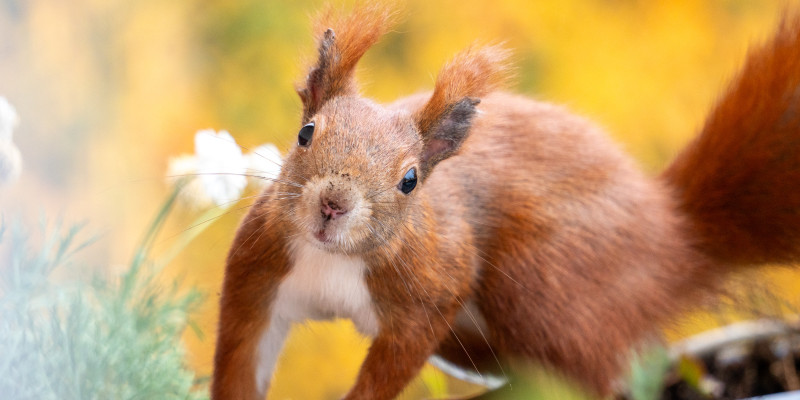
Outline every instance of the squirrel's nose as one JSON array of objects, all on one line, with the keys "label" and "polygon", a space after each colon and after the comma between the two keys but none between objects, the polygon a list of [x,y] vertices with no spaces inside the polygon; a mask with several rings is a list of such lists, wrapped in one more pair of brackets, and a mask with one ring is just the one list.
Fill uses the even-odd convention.
[{"label": "squirrel's nose", "polygon": [[322,199],[321,209],[321,213],[323,217],[327,220],[334,219],[334,220],[343,215],[347,213],[348,210],[346,208],[342,207],[336,202],[332,200],[328,199]]}]

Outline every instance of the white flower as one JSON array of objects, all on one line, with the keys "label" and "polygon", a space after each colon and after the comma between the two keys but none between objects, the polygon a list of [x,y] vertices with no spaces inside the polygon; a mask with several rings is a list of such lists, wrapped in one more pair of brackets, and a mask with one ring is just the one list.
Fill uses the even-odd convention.
[{"label": "white flower", "polygon": [[22,158],[19,150],[12,142],[14,128],[19,124],[19,118],[13,106],[9,103],[5,97],[0,96],[0,186],[11,183],[19,177],[22,167]]},{"label": "white flower", "polygon": [[0,140],[0,186],[11,183],[19,177],[22,167],[22,159],[18,148],[10,141]]},{"label": "white flower", "polygon": [[195,152],[197,156],[197,170],[209,196],[216,205],[223,205],[238,200],[247,183],[246,175],[246,164],[239,146],[227,131],[216,133],[212,130],[198,131],[195,137]]},{"label": "white flower", "polygon": [[281,170],[282,158],[279,149],[274,145],[270,143],[260,146],[245,156],[248,168],[248,173],[251,183],[262,189],[269,187],[278,176]]},{"label": "white flower", "polygon": [[237,201],[249,180],[254,185],[262,189],[269,187],[281,172],[282,158],[278,148],[272,144],[261,145],[247,155],[243,155],[241,150],[229,133],[225,131],[216,132],[210,129],[198,131],[195,136],[195,154],[170,158],[166,177],[173,184],[181,183],[179,197],[182,202],[199,209],[228,205]]},{"label": "white flower", "polygon": [[181,186],[178,199],[184,204],[196,209],[206,209],[215,205],[208,195],[201,179],[197,179],[197,158],[193,155],[181,155],[181,156],[170,158],[166,174],[168,183],[173,184],[180,182]]},{"label": "white flower", "polygon": [[18,125],[19,121],[18,115],[14,107],[9,103],[5,97],[0,96],[0,141],[11,142],[14,128]]},{"label": "white flower", "polygon": [[178,179],[184,176],[188,178],[195,177],[183,187],[181,197],[197,207],[207,207],[213,205],[222,206],[230,204],[238,200],[247,183],[246,174],[246,162],[241,150],[235,141],[227,131],[221,131],[217,133],[210,129],[198,131],[195,136],[195,156],[183,156],[171,159],[167,174],[170,179]]}]

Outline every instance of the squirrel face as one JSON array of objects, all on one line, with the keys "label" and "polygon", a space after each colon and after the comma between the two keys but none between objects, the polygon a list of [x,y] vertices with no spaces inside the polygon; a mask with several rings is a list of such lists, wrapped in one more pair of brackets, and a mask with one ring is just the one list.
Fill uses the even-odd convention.
[{"label": "squirrel face", "polygon": [[284,168],[286,176],[302,183],[303,188],[288,186],[284,188],[296,196],[285,196],[289,212],[287,220],[296,230],[296,235],[327,251],[347,254],[362,253],[386,244],[394,238],[396,232],[401,231],[411,205],[417,201],[417,178],[422,141],[409,114],[388,110],[366,99],[353,96],[343,96],[330,100],[298,133],[298,143],[288,156]]},{"label": "squirrel face", "polygon": [[507,69],[504,62],[508,55],[499,47],[469,48],[444,67],[426,104],[419,109],[403,111],[383,108],[372,101],[359,97],[353,73],[357,61],[386,28],[389,14],[379,11],[375,18],[363,18],[368,24],[354,24],[336,33],[330,28],[321,33],[317,63],[309,70],[304,83],[296,89],[303,103],[303,125],[298,135],[298,143],[286,158],[280,181],[290,181],[274,191],[287,226],[292,229],[291,236],[302,238],[327,251],[346,254],[365,253],[375,249],[393,248],[409,232],[408,222],[417,222],[409,214],[419,200],[417,185],[418,173],[424,181],[437,163],[455,154],[467,136],[481,96],[490,92],[503,81]]}]

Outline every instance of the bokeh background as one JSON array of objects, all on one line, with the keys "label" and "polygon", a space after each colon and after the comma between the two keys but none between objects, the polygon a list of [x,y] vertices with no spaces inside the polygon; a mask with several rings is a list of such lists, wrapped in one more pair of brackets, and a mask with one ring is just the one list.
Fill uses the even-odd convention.
[{"label": "bokeh background", "polygon": [[[128,261],[148,223],[170,190],[164,176],[169,157],[192,152],[194,132],[203,128],[227,129],[242,146],[251,148],[270,141],[286,152],[296,135],[301,109],[293,84],[305,74],[301,63],[315,52],[307,16],[322,5],[319,1],[221,0],[0,0],[0,94],[15,105],[22,121],[14,136],[25,162],[20,180],[0,189],[0,215],[31,224],[42,215],[88,224],[87,230],[99,236],[99,241],[81,253],[87,264],[107,274]],[[543,100],[563,104],[603,125],[652,175],[660,171],[698,129],[715,97],[742,62],[749,46],[769,36],[787,2],[771,0],[664,1],[596,0],[529,1],[525,0],[453,1],[408,0],[400,6],[402,17],[398,26],[365,56],[358,74],[365,94],[384,102],[432,86],[437,69],[454,53],[476,40],[505,42],[513,51],[518,76],[509,89]],[[350,387],[368,345],[347,322],[319,323],[296,329],[281,360],[270,398],[336,398]],[[202,334],[190,330],[183,336],[190,352],[187,363],[201,376],[210,374],[215,335],[216,307],[227,247],[249,203],[246,199],[206,224],[211,225],[163,272],[165,286],[176,280],[184,287],[198,287],[207,298],[192,317]],[[789,302],[795,302],[800,275],[785,269],[767,269],[752,281]],[[191,226],[197,210],[177,209],[156,243],[156,255]],[[727,317],[700,313],[688,316],[666,334],[671,340],[712,326]],[[426,394],[429,389],[419,382],[406,394],[409,399]],[[452,392],[474,389],[450,383]]]}]

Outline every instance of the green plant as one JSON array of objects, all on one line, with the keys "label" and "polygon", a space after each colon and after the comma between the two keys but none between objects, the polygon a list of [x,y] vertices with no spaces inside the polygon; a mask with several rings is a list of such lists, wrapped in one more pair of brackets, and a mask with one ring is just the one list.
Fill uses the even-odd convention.
[{"label": "green plant", "polygon": [[659,345],[654,345],[649,347],[643,352],[634,356],[631,362],[631,366],[630,375],[628,381],[631,396],[633,400],[650,400],[659,398],[664,385],[664,381],[669,371],[671,364],[668,351],[666,347]]},{"label": "green plant", "polygon": [[149,259],[150,248],[173,204],[180,187],[176,187],[149,229],[128,268],[118,277],[97,277],[91,281],[52,279],[53,270],[72,271],[82,267],[71,262],[72,256],[90,243],[76,241],[80,228],[61,229],[58,224],[47,232],[39,245],[34,245],[30,235],[17,225],[0,227],[0,392],[5,399],[206,399],[205,379],[198,379],[185,363],[186,352],[180,338],[189,323],[189,314],[202,298],[196,290],[180,291],[175,283],[165,288],[156,278],[158,270]]}]

